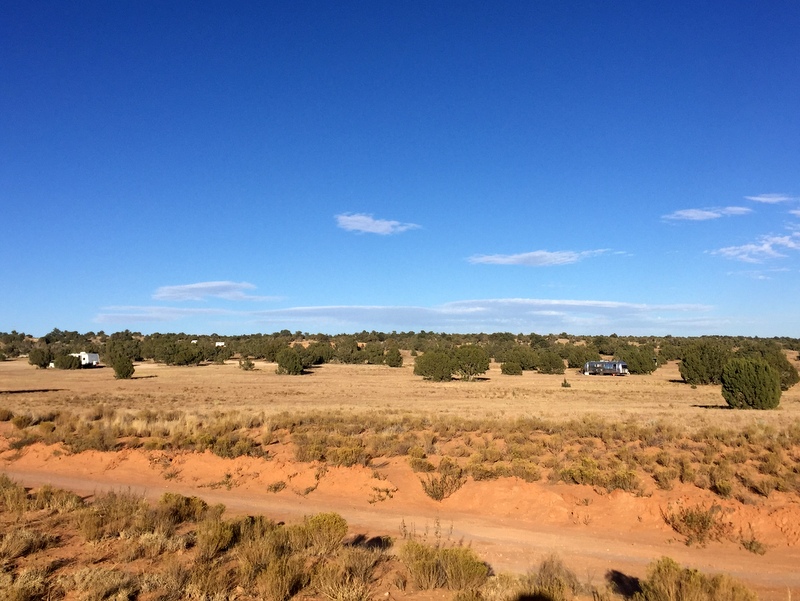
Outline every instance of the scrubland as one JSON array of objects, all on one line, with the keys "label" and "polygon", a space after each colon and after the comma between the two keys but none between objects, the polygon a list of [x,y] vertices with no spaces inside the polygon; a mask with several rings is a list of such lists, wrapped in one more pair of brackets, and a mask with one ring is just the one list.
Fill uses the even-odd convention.
[{"label": "scrubland", "polygon": [[[792,571],[800,542],[800,393],[794,388],[784,393],[779,409],[766,412],[728,410],[716,386],[691,387],[681,382],[674,363],[647,376],[589,377],[576,374],[504,376],[495,363],[481,381],[432,383],[413,376],[411,368],[326,364],[303,376],[277,376],[274,365],[257,361],[255,371],[240,371],[235,363],[184,368],[138,363],[133,381],[116,381],[110,369],[73,371],[37,370],[19,360],[0,363],[0,468],[12,475],[2,480],[0,560],[7,598],[286,599],[294,595],[340,601],[385,597],[404,598],[514,599],[538,594],[545,598],[749,598],[752,593],[721,574],[730,573],[766,598],[783,599],[800,585]],[[42,483],[72,476],[81,496]],[[518,557],[504,559],[499,547],[511,541],[523,549]],[[682,565],[703,568],[709,576],[686,570],[661,555],[676,556]],[[684,597],[659,596],[663,587],[687,591]],[[536,537],[557,540],[559,548],[545,549]],[[102,490],[84,490],[104,480],[110,484]],[[258,503],[275,513],[250,511]],[[505,528],[508,538],[491,534]]]}]

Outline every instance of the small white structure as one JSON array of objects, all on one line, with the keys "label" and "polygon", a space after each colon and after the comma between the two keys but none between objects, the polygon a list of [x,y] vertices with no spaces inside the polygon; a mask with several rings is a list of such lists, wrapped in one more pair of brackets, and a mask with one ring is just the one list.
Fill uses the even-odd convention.
[{"label": "small white structure", "polygon": [[216,343],[215,341],[215,347],[223,347],[225,346],[225,342],[221,341],[217,341]]},{"label": "small white structure", "polygon": [[69,355],[80,358],[81,367],[96,367],[99,363],[99,354],[95,353],[79,352],[81,353],[72,353]]}]

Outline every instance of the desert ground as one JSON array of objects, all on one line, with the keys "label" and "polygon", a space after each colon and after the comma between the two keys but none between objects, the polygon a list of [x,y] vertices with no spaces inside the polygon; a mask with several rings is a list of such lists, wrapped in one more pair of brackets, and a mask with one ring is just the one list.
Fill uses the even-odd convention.
[{"label": "desert ground", "polygon": [[[298,460],[286,422],[336,416],[337,422],[418,421],[428,460],[437,465],[444,455],[465,459],[471,453],[497,450],[501,464],[510,446],[493,435],[492,423],[603,423],[611,431],[633,427],[670,430],[678,446],[684,438],[708,449],[717,432],[758,434],[761,445],[770,450],[769,438],[800,432],[800,392],[798,385],[784,393],[777,411],[729,411],[717,386],[690,387],[681,381],[676,363],[670,363],[648,376],[588,377],[569,370],[562,376],[526,372],[521,376],[504,376],[496,364],[477,382],[431,383],[413,375],[412,359],[406,355],[404,367],[326,364],[302,376],[276,375],[274,363],[257,362],[255,371],[240,371],[236,361],[196,367],[169,367],[152,363],[137,364],[133,380],[115,380],[111,368],[70,371],[36,369],[21,359],[0,363],[0,407],[18,416],[69,412],[77,415],[178,412],[198,428],[217,419],[258,417],[256,429],[269,455],[226,458],[207,450],[196,453],[152,444],[124,445],[112,450],[72,450],[57,442],[37,441],[17,446],[18,428],[10,421],[0,422],[0,473],[34,490],[47,484],[89,497],[108,490],[129,490],[156,501],[165,491],[197,496],[211,503],[223,503],[230,515],[262,514],[288,523],[318,512],[337,512],[347,520],[351,534],[432,537],[470,546],[496,572],[524,573],[553,552],[585,582],[600,586],[611,571],[642,579],[649,563],[663,556],[707,573],[726,573],[744,582],[766,600],[784,600],[800,595],[800,494],[795,487],[729,496],[677,479],[662,487],[644,472],[635,491],[545,478],[531,481],[508,475],[484,479],[465,477],[464,485],[439,502],[423,491],[423,474],[413,470],[406,454],[378,456],[349,467]],[[729,525],[729,536],[692,546],[664,519],[672,510],[694,507],[716,507]],[[793,438],[780,452],[780,474],[798,474],[800,448]],[[389,590],[378,593],[383,598],[450,598],[453,593],[418,593]],[[560,441],[562,457],[580,462],[587,445]],[[433,434],[442,421],[459,425],[463,432],[453,439]],[[745,538],[759,541],[763,554],[747,551],[740,542]],[[656,456],[659,441],[641,451]],[[544,475],[557,470],[543,462]]]}]

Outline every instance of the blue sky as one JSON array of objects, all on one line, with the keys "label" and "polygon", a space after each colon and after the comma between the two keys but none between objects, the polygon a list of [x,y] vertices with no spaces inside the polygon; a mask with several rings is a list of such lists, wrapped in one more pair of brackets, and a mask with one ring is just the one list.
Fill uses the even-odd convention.
[{"label": "blue sky", "polygon": [[0,211],[4,251],[0,271],[0,328],[42,335],[52,329],[236,334],[282,330],[335,333],[367,330],[607,334],[800,336],[800,80],[800,5],[794,0],[766,2],[528,1],[512,2],[4,2],[0,4]]}]

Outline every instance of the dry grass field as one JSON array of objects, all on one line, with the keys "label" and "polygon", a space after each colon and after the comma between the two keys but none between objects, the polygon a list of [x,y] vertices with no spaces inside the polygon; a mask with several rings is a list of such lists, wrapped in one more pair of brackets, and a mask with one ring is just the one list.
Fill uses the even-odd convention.
[{"label": "dry grass field", "polygon": [[[762,599],[786,599],[800,592],[800,389],[784,392],[779,409],[765,412],[728,410],[717,387],[691,387],[681,382],[676,364],[665,365],[649,376],[587,377],[579,374],[503,376],[497,364],[478,382],[431,383],[413,375],[412,358],[405,356],[405,367],[325,364],[302,376],[277,376],[274,365],[257,361],[255,371],[240,371],[236,362],[187,368],[138,363],[132,381],[115,380],[111,368],[71,371],[34,369],[23,360],[0,362],[0,471],[8,476],[0,502],[0,524],[8,533],[14,524],[43,524],[58,531],[56,540],[34,542],[25,554],[6,553],[16,542],[0,537],[0,591],[18,590],[22,571],[34,569],[49,586],[56,582],[68,598],[217,599],[286,599],[267,586],[267,568],[251,567],[252,532],[209,552],[205,547],[208,527],[244,532],[240,516],[260,515],[292,525],[319,513],[335,512],[347,519],[349,542],[390,535],[396,542],[372,563],[360,587],[344,591],[334,586],[355,550],[352,544],[319,551],[312,542],[300,544],[297,558],[314,574],[298,595],[338,601],[364,601],[371,598],[508,600],[538,592],[553,598],[623,598],[648,578],[647,566],[664,555],[710,574],[730,574],[758,592]],[[113,527],[86,521],[91,501],[105,503],[125,490],[130,513],[148,515],[139,502],[158,508],[165,492],[226,506],[226,513],[149,529],[138,522]],[[414,570],[429,547],[446,555],[431,560],[441,568],[456,554],[480,585],[444,578],[430,589]],[[88,566],[113,572],[124,594],[101,596],[79,572]],[[86,498],[79,507],[61,510],[42,500],[42,485],[71,490]],[[191,566],[202,564],[218,576],[219,595],[203,595]],[[561,597],[536,580],[549,570],[560,574]],[[706,598],[748,598],[720,592],[720,583],[706,585]],[[470,554],[488,563],[494,576],[485,580]],[[145,572],[164,574],[161,584],[140,579]],[[152,539],[156,530],[170,536],[156,545]],[[70,553],[83,557],[68,564],[59,559]],[[16,481],[31,489],[22,499]]]}]

